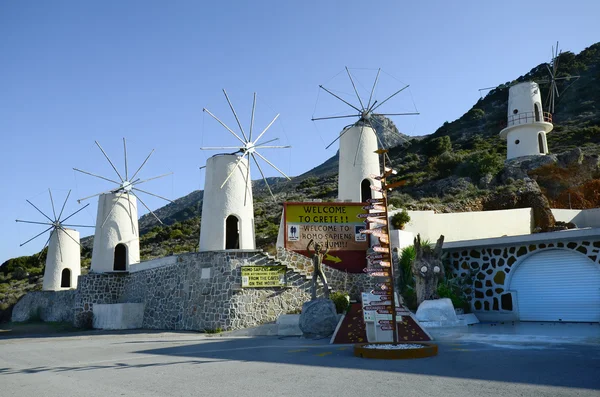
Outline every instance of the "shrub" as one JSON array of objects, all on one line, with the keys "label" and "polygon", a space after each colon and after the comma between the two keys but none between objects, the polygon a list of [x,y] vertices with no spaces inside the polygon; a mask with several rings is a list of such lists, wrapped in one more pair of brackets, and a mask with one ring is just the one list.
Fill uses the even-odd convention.
[{"label": "shrub", "polygon": [[343,313],[344,313],[348,310],[349,306],[349,304],[348,293],[344,291],[335,291],[337,292],[332,292],[330,295],[330,300],[332,300],[336,307],[336,311],[338,314]]},{"label": "shrub", "polygon": [[218,327],[214,329],[204,329],[204,333],[209,334],[216,334],[221,333],[224,331],[219,327]]},{"label": "shrub", "polygon": [[169,235],[169,239],[176,239],[181,238],[185,235],[184,234],[181,229],[174,229],[170,231]]},{"label": "shrub", "polygon": [[466,157],[464,163],[459,166],[457,170],[459,175],[469,177],[474,181],[478,180],[483,176],[487,174],[495,175],[504,167],[504,160],[500,155],[494,152],[487,152],[481,151],[470,154]]},{"label": "shrub", "polygon": [[403,211],[397,212],[391,217],[391,222],[393,227],[397,229],[403,229],[405,224],[409,222],[410,222],[411,218],[405,208],[401,210]]},{"label": "shrub", "polygon": [[452,150],[452,145],[450,137],[448,135],[435,138],[425,142],[424,150],[425,154],[429,157],[437,156],[445,152]]}]

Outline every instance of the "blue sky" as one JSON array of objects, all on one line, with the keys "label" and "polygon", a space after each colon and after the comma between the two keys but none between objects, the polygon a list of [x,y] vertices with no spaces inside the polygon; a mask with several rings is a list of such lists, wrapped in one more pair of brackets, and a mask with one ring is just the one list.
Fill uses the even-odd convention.
[{"label": "blue sky", "polygon": [[[201,110],[206,107],[232,127],[236,126],[221,90],[227,89],[244,127],[248,129],[253,91],[258,93],[255,128],[262,130],[277,112],[281,117],[264,136],[294,147],[265,154],[288,175],[300,175],[335,154],[336,144],[326,151],[325,147],[350,120],[312,122],[310,117],[341,114],[345,109],[317,88],[321,83],[344,96],[352,92],[343,67],[348,66],[357,78],[359,89],[367,96],[377,68],[383,68],[376,97],[381,98],[409,83],[411,87],[378,110],[392,112],[418,110],[421,116],[393,118],[400,131],[413,136],[433,133],[443,122],[457,119],[479,99],[478,89],[515,79],[550,58],[551,47],[559,40],[561,49],[577,53],[600,39],[600,3],[591,1],[429,1],[409,2],[389,1],[219,1],[24,1],[0,1],[0,174],[2,178],[0,216],[0,263],[11,257],[32,254],[43,247],[42,237],[20,248],[19,244],[44,229],[13,222],[16,218],[43,220],[24,200],[29,199],[47,213],[51,212],[47,189],[51,188],[60,205],[70,188],[73,192],[66,209],[69,213],[81,208],[75,200],[113,187],[107,182],[73,172],[74,167],[112,177],[114,173],[93,142],[97,139],[118,166],[123,168],[122,137],[127,137],[130,169],[138,166],[152,149],[157,149],[140,176],[149,177],[172,171],[175,175],[146,184],[147,190],[175,199],[203,187],[204,175],[200,168],[211,153],[200,151],[200,146],[235,145],[238,141]],[[91,205],[71,220],[93,226],[97,204],[94,198]],[[164,205],[158,198],[144,200],[152,209]],[[278,172],[265,165],[269,176]],[[259,177],[258,169],[252,169],[254,179]]]}]

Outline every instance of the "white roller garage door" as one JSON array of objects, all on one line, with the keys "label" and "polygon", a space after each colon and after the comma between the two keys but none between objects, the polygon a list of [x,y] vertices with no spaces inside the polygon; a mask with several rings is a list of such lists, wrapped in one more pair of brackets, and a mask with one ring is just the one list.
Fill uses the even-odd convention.
[{"label": "white roller garage door", "polygon": [[547,250],[532,255],[518,265],[510,283],[510,291],[516,291],[519,315],[520,321],[555,321],[600,322],[600,270],[599,266],[583,255],[567,250]]}]

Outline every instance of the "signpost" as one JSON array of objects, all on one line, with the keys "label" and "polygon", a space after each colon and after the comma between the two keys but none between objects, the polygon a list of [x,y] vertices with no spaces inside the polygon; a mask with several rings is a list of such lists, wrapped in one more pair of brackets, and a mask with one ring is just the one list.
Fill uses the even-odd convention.
[{"label": "signpost", "polygon": [[242,280],[242,287],[246,288],[283,287],[287,286],[285,276],[287,267],[282,265],[276,266],[241,266]]},{"label": "signpost", "polygon": [[[360,219],[365,219],[369,224],[374,224],[373,227],[360,230],[360,233],[379,239],[380,244],[371,247],[372,251],[367,256],[370,266],[363,270],[372,277],[378,277],[383,280],[375,285],[381,291],[373,291],[369,294],[363,293],[363,300],[370,296],[382,301],[377,304],[375,299],[363,304],[364,320],[369,321],[377,320],[376,326],[385,331],[392,331],[394,345],[398,343],[397,320],[396,296],[394,282],[394,271],[390,253],[387,196],[387,191],[395,187],[402,186],[406,181],[387,182],[386,178],[396,173],[392,168],[386,167],[385,149],[379,149],[375,152],[383,155],[383,174],[372,176],[381,182],[382,188],[371,186],[372,190],[382,192],[382,198],[367,200],[371,205],[362,207],[370,213],[356,215]],[[389,320],[384,317],[390,315]],[[382,315],[384,319],[379,319]]]},{"label": "signpost", "polygon": [[323,259],[324,263],[332,267],[352,273],[360,273],[365,265],[365,254],[369,246],[369,237],[359,232],[365,228],[364,218],[368,216],[369,211],[363,203],[340,203],[290,202],[284,204],[284,211],[285,229],[284,244],[286,249],[308,256],[307,246],[311,239],[325,247],[326,241],[329,245],[329,254]]}]

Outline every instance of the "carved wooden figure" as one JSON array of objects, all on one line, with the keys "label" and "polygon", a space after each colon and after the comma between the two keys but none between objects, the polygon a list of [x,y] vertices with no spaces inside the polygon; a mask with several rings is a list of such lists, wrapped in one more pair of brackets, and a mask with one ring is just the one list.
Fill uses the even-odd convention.
[{"label": "carved wooden figure", "polygon": [[415,277],[415,290],[417,298],[417,305],[419,305],[425,300],[438,299],[437,290],[438,282],[444,278],[444,269],[441,258],[444,238],[442,234],[433,249],[428,245],[422,245],[419,233],[414,240],[414,244],[416,256],[412,264],[412,272]]}]

